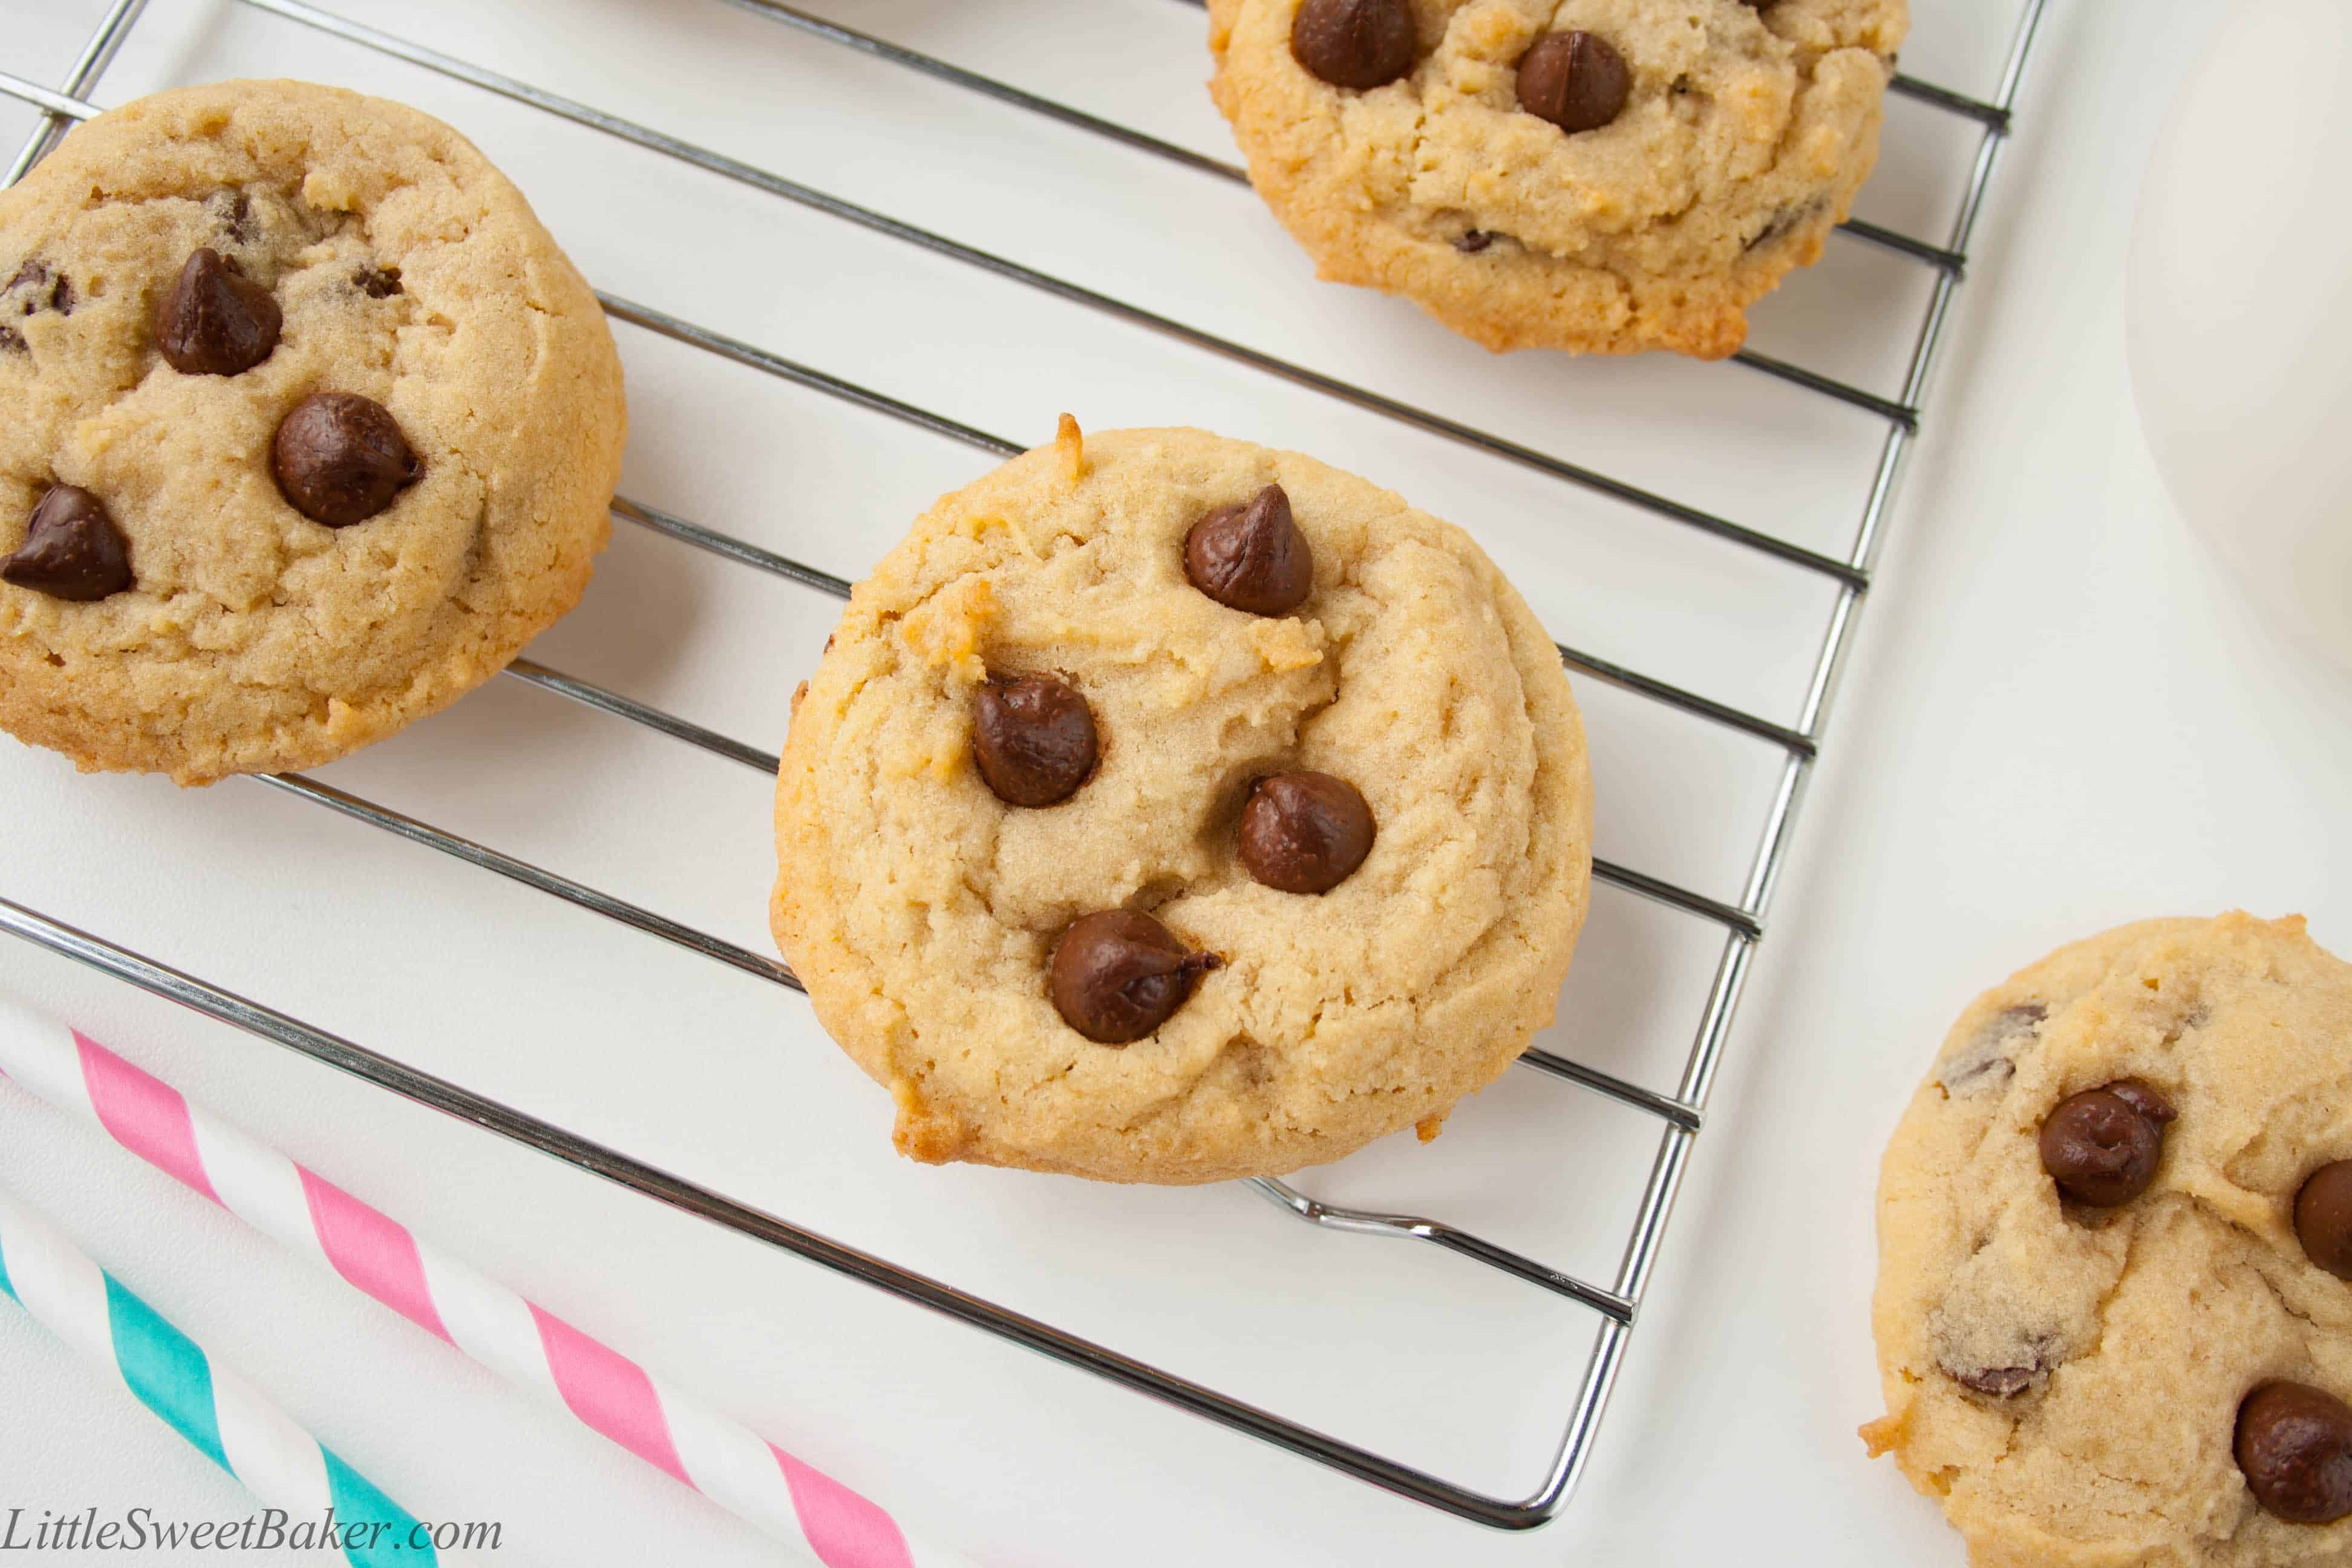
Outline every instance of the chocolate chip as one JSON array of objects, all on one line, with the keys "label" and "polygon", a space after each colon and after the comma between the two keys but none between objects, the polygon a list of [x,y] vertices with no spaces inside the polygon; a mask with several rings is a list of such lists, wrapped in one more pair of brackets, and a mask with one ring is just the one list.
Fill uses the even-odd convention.
[{"label": "chocolate chip", "polygon": [[1604,39],[1583,30],[1549,34],[1537,42],[1522,58],[1517,70],[1517,91],[1520,108],[1573,134],[1609,125],[1622,112],[1631,92],[1631,72],[1622,56]]},{"label": "chocolate chip", "polygon": [[2176,1114],[2164,1099],[2144,1084],[2126,1080],[2074,1095],[2059,1103],[2043,1121],[2038,1139],[2042,1163],[2064,1196],[2094,1207],[2116,1207],[2141,1194],[2153,1180],[2162,1150],[2163,1128]]},{"label": "chocolate chip", "polygon": [[2167,1100],[2152,1088],[2137,1080],[2125,1079],[2105,1086],[2106,1091],[2116,1096],[2160,1130],[2163,1125],[2176,1120],[2178,1113]]},{"label": "chocolate chip", "polygon": [[402,294],[401,269],[396,267],[361,267],[352,275],[353,284],[371,298],[380,300]]},{"label": "chocolate chip", "polygon": [[306,516],[329,527],[341,528],[366,521],[389,507],[399,491],[418,478],[423,468],[389,410],[370,399],[348,393],[328,392],[308,395],[282,418],[272,443],[271,469],[286,500]]},{"label": "chocolate chip", "polygon": [[236,264],[208,247],[195,249],[156,309],[153,328],[159,352],[174,369],[185,374],[236,375],[263,362],[275,351],[282,324],[282,311],[269,290],[244,276]]},{"label": "chocolate chip", "polygon": [[1261,779],[1254,784],[1242,814],[1239,839],[1241,859],[1256,881],[1277,889],[1298,894],[1320,894],[1337,886],[1360,867],[1374,842],[1374,819],[1360,793],[1349,782],[1325,773],[1294,772]]},{"label": "chocolate chip", "polygon": [[1268,484],[1245,504],[1226,505],[1208,512],[1191,528],[1184,545],[1187,579],[1211,598],[1234,608],[1264,616],[1283,616],[1305,602],[1314,585],[1311,546],[1294,521],[1287,494],[1279,484]]},{"label": "chocolate chip", "polygon": [[1412,0],[1307,0],[1294,17],[1290,40],[1293,56],[1305,69],[1332,86],[1360,90],[1373,89],[1401,79],[1412,69],[1418,44]]},{"label": "chocolate chip", "polygon": [[1048,675],[990,681],[980,688],[974,699],[973,756],[982,778],[997,797],[1015,806],[1040,807],[1055,805],[1071,796],[1093,772],[1098,754],[1096,725],[1087,699],[1065,682]]},{"label": "chocolate chip", "polygon": [[1452,242],[1456,249],[1465,254],[1476,254],[1486,250],[1497,237],[1495,233],[1470,228]]},{"label": "chocolate chip", "polygon": [[1071,925],[1056,944],[1050,971],[1050,993],[1055,1007],[1073,1029],[1096,1043],[1123,1046],[1153,1033],[1185,1002],[1199,973],[1223,966],[1215,954],[1192,952],[1154,918],[1134,910],[1113,910],[1085,915]]},{"label": "chocolate chip", "polygon": [[2338,1161],[2321,1166],[2307,1178],[2295,1199],[2294,1213],[2294,1227],[2308,1258],[2318,1267],[2341,1279],[2352,1281],[2352,1161]]},{"label": "chocolate chip", "polygon": [[2258,1388],[2242,1402],[2237,1414],[2233,1447],[2235,1459],[2257,1501],[2272,1515],[2294,1523],[2324,1524],[2352,1514],[2352,1407],[2329,1394],[2299,1383],[2275,1382]]},{"label": "chocolate chip", "polygon": [[132,586],[128,542],[95,495],[79,487],[59,484],[52,486],[32,510],[24,544],[0,568],[0,579],[66,601],[90,603]]}]

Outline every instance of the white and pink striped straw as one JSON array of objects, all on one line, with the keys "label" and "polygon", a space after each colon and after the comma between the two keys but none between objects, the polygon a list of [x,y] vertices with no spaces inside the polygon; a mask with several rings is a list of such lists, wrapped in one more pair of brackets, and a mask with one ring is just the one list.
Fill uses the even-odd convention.
[{"label": "white and pink striped straw", "polygon": [[0,998],[0,1070],[49,1104],[92,1120],[121,1145],[288,1247],[327,1261],[345,1280],[509,1380],[556,1401],[586,1425],[775,1538],[811,1553],[826,1568],[971,1568],[962,1556],[908,1536],[885,1510],[653,1376],[632,1361],[418,1237],[398,1222],[188,1100],[174,1089],[79,1033]]},{"label": "white and pink striped straw", "polygon": [[429,1525],[411,1515],[227,1366],[152,1310],[47,1221],[5,1191],[0,1191],[0,1291],[97,1367],[107,1368],[142,1405],[273,1510],[275,1521],[254,1515],[236,1529],[198,1538],[188,1521],[110,1521],[101,1535],[94,1515],[85,1539],[95,1550],[219,1552],[234,1544],[252,1552],[322,1547],[359,1568],[395,1561],[436,1568],[488,1561],[463,1542],[470,1531],[449,1524]]}]

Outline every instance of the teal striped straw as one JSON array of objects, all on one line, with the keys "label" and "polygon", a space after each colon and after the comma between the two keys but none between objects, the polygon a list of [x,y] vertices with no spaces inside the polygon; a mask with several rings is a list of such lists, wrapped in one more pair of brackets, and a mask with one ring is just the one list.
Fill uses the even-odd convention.
[{"label": "teal striped straw", "polygon": [[[435,1533],[103,1269],[13,1195],[0,1190],[0,1291],[91,1361],[110,1367],[139,1402],[270,1507],[281,1534],[271,1540],[269,1515],[258,1515],[242,1526],[253,1544],[289,1544],[296,1540],[339,1548],[353,1568],[407,1568],[461,1562],[460,1554],[435,1547]],[[146,1545],[178,1546],[169,1531],[193,1527],[150,1518],[139,1523]],[[127,1521],[110,1521],[128,1534]]]}]

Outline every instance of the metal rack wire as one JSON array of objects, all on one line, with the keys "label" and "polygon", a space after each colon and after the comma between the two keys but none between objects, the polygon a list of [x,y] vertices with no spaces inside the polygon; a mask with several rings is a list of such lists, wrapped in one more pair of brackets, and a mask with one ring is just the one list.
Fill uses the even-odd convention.
[{"label": "metal rack wire", "polygon": [[[1760,353],[1736,357],[1749,369],[1882,418],[1887,429],[1851,548],[1842,557],[1810,549],[867,208],[786,177],[296,0],[239,0],[239,4],[486,89],[576,124],[1214,354],[1249,369],[1693,528],[1836,584],[1836,598],[1793,726],[1739,709],[1564,645],[1569,668],[1778,749],[1783,754],[1757,849],[1737,902],[1727,902],[1607,859],[1596,861],[1595,875],[1720,929],[1724,938],[1697,1032],[1671,1095],[1541,1049],[1529,1049],[1522,1064],[1654,1116],[1661,1127],[1655,1155],[1617,1275],[1606,1285],[1578,1278],[1435,1219],[1329,1206],[1284,1181],[1253,1184],[1269,1200],[1306,1222],[1341,1231],[1426,1242],[1569,1299],[1598,1318],[1577,1402],[1541,1485],[1524,1498],[1490,1496],[1381,1455],[899,1268],[0,897],[1,930],[616,1184],[1074,1366],[1465,1520],[1523,1530],[1553,1519],[1570,1498],[1585,1465],[1643,1299],[1743,989],[1883,542],[1892,500],[1920,421],[1920,405],[2046,0],[2026,0],[1995,92],[1978,99],[1899,75],[1895,88],[1979,128],[1979,142],[1950,232],[1941,245],[1858,221],[1843,231],[1935,274],[1899,393],[1892,399]],[[788,988],[799,988],[791,971],[772,959],[383,805],[299,774],[257,781]],[[1239,168],[773,0],[727,3],[811,36],[1102,137],[1210,177],[1244,179]],[[1021,449],[1013,442],[639,303],[600,294],[609,317],[736,363],[1003,458]],[[146,0],[113,0],[82,53],[57,91],[0,70],[0,91],[42,110],[44,120],[9,167],[12,184],[54,144],[70,125],[97,112],[86,98],[137,21]],[[770,752],[528,659],[507,672],[513,679],[753,769],[773,773]],[[619,519],[729,561],[837,596],[851,585],[841,578],[636,500],[615,498]]]}]

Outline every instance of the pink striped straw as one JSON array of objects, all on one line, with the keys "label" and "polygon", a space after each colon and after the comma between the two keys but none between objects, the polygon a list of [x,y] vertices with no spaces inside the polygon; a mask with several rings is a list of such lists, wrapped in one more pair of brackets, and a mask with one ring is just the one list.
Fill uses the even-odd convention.
[{"label": "pink striped straw", "polygon": [[346,1281],[493,1371],[560,1403],[579,1421],[782,1542],[810,1552],[825,1568],[971,1568],[965,1558],[908,1536],[881,1507],[652,1376],[644,1368],[548,1311],[420,1239],[400,1223],[185,1099],[172,1087],[71,1029],[0,999],[0,1070],[52,1106],[90,1118],[121,1145],[288,1247],[324,1259]]}]

